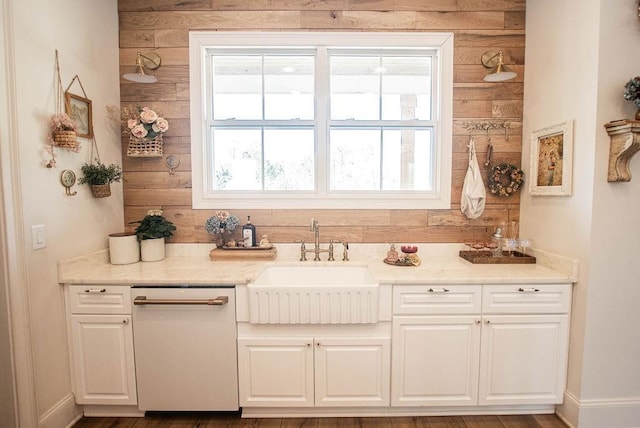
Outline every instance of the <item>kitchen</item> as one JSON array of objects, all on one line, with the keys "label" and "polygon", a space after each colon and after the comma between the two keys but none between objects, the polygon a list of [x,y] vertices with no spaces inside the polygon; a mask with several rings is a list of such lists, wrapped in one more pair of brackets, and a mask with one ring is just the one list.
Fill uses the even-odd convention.
[{"label": "kitchen", "polygon": [[[202,226],[210,211],[191,210],[188,183],[189,138],[186,28],[172,28],[188,11],[151,12],[133,2],[120,2],[120,24],[113,0],[86,5],[81,2],[65,2],[63,7],[42,2],[3,2],[3,37],[3,58],[9,58],[3,70],[3,121],[2,148],[5,232],[9,304],[12,309],[12,331],[18,389],[19,415],[25,426],[64,426],[75,414],[70,386],[63,298],[57,279],[57,261],[106,247],[106,236],[139,217],[150,208],[164,207],[179,228],[174,242],[210,242]],[[453,84],[461,94],[453,118],[493,118],[493,109],[521,124],[521,149],[500,154],[528,166],[529,135],[538,128],[571,119],[575,120],[574,194],[565,198],[532,197],[524,191],[506,203],[491,201],[487,209],[495,215],[484,223],[463,222],[458,208],[434,212],[392,210],[364,211],[355,216],[329,212],[323,232],[347,237],[352,242],[385,242],[391,233],[398,242],[462,242],[466,232],[483,233],[500,219],[520,219],[521,234],[531,237],[537,247],[580,260],[579,280],[574,289],[568,383],[564,414],[580,426],[633,426],[638,419],[638,345],[633,327],[638,321],[633,302],[638,300],[634,276],[639,247],[629,236],[640,205],[633,200],[636,182],[607,184],[606,175],[609,141],[602,124],[633,115],[632,106],[621,99],[622,86],[637,71],[638,59],[630,54],[637,46],[640,29],[633,0],[613,6],[600,1],[578,7],[571,2],[531,1],[519,1],[465,1],[444,1],[426,6],[418,2],[332,2],[317,3],[312,10],[295,10],[281,2],[272,2],[271,11],[252,3],[220,6],[212,11],[208,2],[195,2],[184,8],[200,10],[194,15],[215,17],[223,29],[362,29],[399,31],[416,29],[416,13],[422,17],[422,29],[452,30],[477,36],[501,30],[510,34],[484,43],[494,44],[517,57],[514,67],[524,83],[484,84],[479,59],[486,46],[465,43],[465,36],[457,34],[460,72]],[[53,50],[59,49],[64,82],[79,74],[94,105],[94,124],[102,158],[119,162],[121,154],[119,127],[108,120],[106,106],[138,100],[158,105],[172,121],[175,152],[183,158],[174,188],[145,189],[147,164],[122,159],[125,174],[140,181],[114,187],[114,196],[98,203],[81,186],[75,199],[65,197],[58,176],[63,168],[79,169],[80,164],[90,160],[90,141],[85,142],[81,154],[57,153],[57,168],[43,168],[44,123],[54,109]],[[251,212],[252,219],[277,242],[292,242],[307,232],[311,210],[296,212]],[[144,86],[121,83],[119,76],[133,67],[137,50],[157,50],[163,54],[164,65],[158,71],[159,80],[166,71],[166,83]],[[31,225],[47,225],[47,249],[31,250]],[[458,196],[464,169],[454,167],[452,201]],[[510,100],[516,109],[503,112],[493,100]],[[335,10],[342,22],[337,26],[329,10]],[[465,157],[464,148],[457,151],[458,160]],[[166,19],[173,12],[179,19]]]}]

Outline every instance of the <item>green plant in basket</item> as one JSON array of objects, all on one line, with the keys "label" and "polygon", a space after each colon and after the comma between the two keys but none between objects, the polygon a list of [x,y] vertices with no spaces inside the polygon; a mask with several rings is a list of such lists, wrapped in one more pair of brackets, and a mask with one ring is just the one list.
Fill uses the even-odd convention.
[{"label": "green plant in basket", "polygon": [[135,232],[139,240],[162,238],[166,238],[171,237],[176,229],[176,226],[162,215],[162,210],[149,210],[143,219],[132,223],[139,223],[139,225],[136,229]]},{"label": "green plant in basket", "polygon": [[78,182],[81,184],[98,185],[104,185],[116,182],[120,182],[122,178],[122,171],[121,167],[115,164],[106,165],[97,160],[95,164],[85,164],[80,168],[84,176],[79,178]]}]

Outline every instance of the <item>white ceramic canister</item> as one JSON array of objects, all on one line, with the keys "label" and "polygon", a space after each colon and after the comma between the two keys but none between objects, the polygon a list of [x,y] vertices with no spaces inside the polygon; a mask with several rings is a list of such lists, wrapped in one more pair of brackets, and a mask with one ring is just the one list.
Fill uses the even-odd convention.
[{"label": "white ceramic canister", "polygon": [[141,240],[141,258],[143,262],[149,262],[163,260],[165,257],[165,238],[157,238],[151,239]]},{"label": "white ceramic canister", "polygon": [[140,249],[138,240],[136,235],[132,233],[114,233],[109,235],[109,244],[110,264],[128,264],[135,263],[140,261]]}]

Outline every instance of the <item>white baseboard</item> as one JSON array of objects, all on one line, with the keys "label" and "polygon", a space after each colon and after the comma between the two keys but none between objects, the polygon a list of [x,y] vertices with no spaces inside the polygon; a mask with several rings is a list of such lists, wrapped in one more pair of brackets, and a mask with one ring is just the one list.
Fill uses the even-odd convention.
[{"label": "white baseboard", "polygon": [[72,427],[82,416],[82,409],[75,404],[75,397],[71,394],[70,393],[39,417],[38,428],[49,428]]},{"label": "white baseboard", "polygon": [[565,391],[563,404],[557,407],[557,413],[560,418],[572,428],[600,428],[604,427],[611,428],[640,428],[640,397],[636,398],[604,399],[593,399],[581,400],[569,392]]}]

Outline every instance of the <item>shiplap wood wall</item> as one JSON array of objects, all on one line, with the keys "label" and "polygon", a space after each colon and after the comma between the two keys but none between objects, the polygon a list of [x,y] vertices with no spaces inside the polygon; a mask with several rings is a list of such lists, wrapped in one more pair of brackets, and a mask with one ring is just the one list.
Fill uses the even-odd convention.
[{"label": "shiplap wood wall", "polygon": [[[259,234],[267,234],[272,242],[290,242],[301,239],[312,239],[308,224],[313,216],[319,220],[322,240],[337,239],[353,242],[462,242],[465,238],[487,239],[497,224],[519,219],[519,194],[505,199],[492,196],[488,191],[486,210],[480,219],[468,221],[460,211],[460,197],[468,159],[466,151],[470,133],[474,133],[480,163],[486,178],[485,162],[486,133],[466,130],[463,123],[490,120],[508,121],[511,125],[508,140],[502,131],[492,131],[491,138],[494,145],[494,162],[504,161],[520,166],[522,147],[522,112],[525,34],[525,0],[180,0],[119,0],[120,72],[132,72],[137,52],[157,52],[162,58],[162,65],[155,73],[160,82],[146,85],[120,80],[121,105],[141,104],[154,109],[171,123],[165,138],[165,156],[175,154],[182,160],[174,175],[169,175],[164,158],[142,159],[123,156],[125,228],[131,229],[129,222],[141,219],[148,209],[163,208],[165,215],[178,226],[172,242],[212,242],[213,238],[204,230],[204,222],[215,210],[192,210],[191,205],[191,168],[189,107],[188,30],[296,31],[317,30],[362,31],[452,31],[454,35],[454,128],[452,187],[452,206],[450,210],[401,210],[392,208],[381,210],[238,210],[225,206],[218,207],[238,215],[243,223],[249,213]],[[490,83],[482,81],[486,71],[480,59],[484,51],[499,49],[505,50],[505,63],[518,73],[518,77],[510,82]],[[123,154],[128,142],[123,138]]]}]

